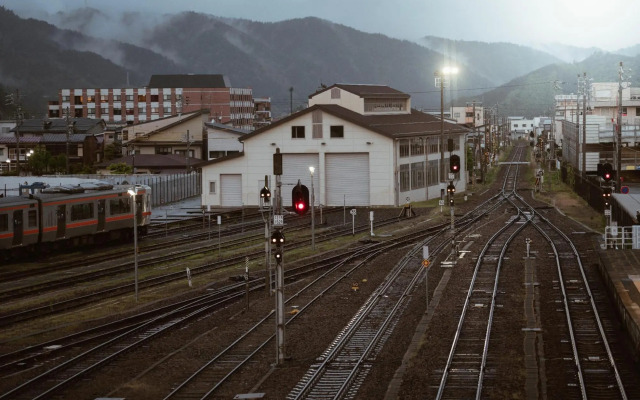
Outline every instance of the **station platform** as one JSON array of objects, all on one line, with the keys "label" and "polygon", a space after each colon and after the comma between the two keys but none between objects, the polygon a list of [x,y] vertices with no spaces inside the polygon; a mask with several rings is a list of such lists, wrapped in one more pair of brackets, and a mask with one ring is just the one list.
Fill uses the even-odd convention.
[{"label": "station platform", "polygon": [[608,288],[610,297],[612,298],[620,316],[625,330],[628,332],[634,348],[634,357],[640,360],[640,250],[627,250],[601,249],[598,251],[600,271]]}]

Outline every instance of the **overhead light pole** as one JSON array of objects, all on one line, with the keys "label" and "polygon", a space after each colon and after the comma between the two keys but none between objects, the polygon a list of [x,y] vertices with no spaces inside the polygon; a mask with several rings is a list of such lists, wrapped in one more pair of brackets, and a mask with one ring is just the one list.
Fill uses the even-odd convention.
[{"label": "overhead light pole", "polygon": [[312,245],[312,250],[315,250],[315,214],[314,205],[315,201],[314,186],[314,174],[315,168],[312,166],[310,166],[309,169],[311,177],[311,225],[312,239],[311,237]]},{"label": "overhead light pole", "polygon": [[446,182],[446,176],[444,162],[444,92],[444,88],[447,84],[447,76],[457,74],[459,70],[457,67],[449,67],[447,66],[438,71],[434,72],[435,80],[435,86],[440,88],[440,101],[441,105],[440,114],[441,123],[440,134],[440,141],[439,145],[440,151],[440,182]]},{"label": "overhead light pole", "polygon": [[137,233],[137,218],[136,201],[136,197],[138,193],[139,187],[135,186],[127,191],[130,196],[132,200],[133,220],[134,246],[134,270],[135,292],[135,297],[136,303],[138,300],[138,256]]}]

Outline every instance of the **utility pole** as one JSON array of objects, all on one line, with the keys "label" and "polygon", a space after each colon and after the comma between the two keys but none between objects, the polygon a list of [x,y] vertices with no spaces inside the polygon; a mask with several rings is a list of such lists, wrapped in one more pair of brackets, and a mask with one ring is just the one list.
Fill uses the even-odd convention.
[{"label": "utility pole", "polygon": [[576,163],[575,161],[576,168],[580,169],[580,153],[582,152],[582,148],[583,144],[581,143],[580,136],[580,80],[580,76],[578,73],[577,77],[578,81],[577,80],[576,114],[576,147],[575,151],[576,155]]},{"label": "utility pole", "polygon": [[582,137],[582,141],[583,145],[582,150],[582,175],[586,177],[586,110],[587,112],[586,100],[589,87],[587,79],[587,75],[585,71],[583,74],[583,94],[582,92],[583,98],[583,118],[582,131],[583,129]]},{"label": "utility pole", "polygon": [[616,134],[615,165],[616,173],[615,175],[616,191],[620,192],[621,185],[620,178],[621,178],[620,174],[622,165],[621,160],[621,155],[622,145],[621,140],[622,132],[622,95],[624,75],[623,62],[620,62],[618,71],[619,77],[618,100],[618,106],[617,127]]},{"label": "utility pole", "polygon": [[15,119],[16,123],[15,131],[16,143],[16,170],[19,177],[21,172],[20,155],[21,151],[20,144],[20,127],[22,123],[23,119],[21,104],[21,99],[19,90],[17,88],[15,100],[13,97],[13,94],[8,95],[6,99],[6,104],[11,105],[15,104],[16,108],[14,114]]},{"label": "utility pole", "polygon": [[292,96],[294,89],[295,88],[291,87],[289,88],[290,96],[290,114],[293,114],[293,105]]},{"label": "utility pole", "polygon": [[67,125],[66,140],[66,161],[65,166],[66,174],[69,175],[69,158],[70,156],[69,151],[70,143],[69,145],[70,139],[70,135],[71,137],[73,127],[70,116],[70,111],[69,107],[67,107],[66,112],[66,121]]}]

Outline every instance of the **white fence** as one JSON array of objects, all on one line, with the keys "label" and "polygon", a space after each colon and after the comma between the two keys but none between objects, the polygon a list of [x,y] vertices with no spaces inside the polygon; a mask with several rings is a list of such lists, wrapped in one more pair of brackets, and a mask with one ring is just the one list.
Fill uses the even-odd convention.
[{"label": "white fence", "polygon": [[605,229],[605,245],[607,249],[640,249],[640,225],[635,225],[631,226],[626,226],[622,227],[616,226],[607,226]]}]

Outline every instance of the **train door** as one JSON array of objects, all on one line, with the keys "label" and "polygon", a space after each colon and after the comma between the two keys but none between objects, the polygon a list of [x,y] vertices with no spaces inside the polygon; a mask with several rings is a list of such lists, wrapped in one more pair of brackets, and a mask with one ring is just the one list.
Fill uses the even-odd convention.
[{"label": "train door", "polygon": [[98,223],[97,230],[100,231],[104,231],[105,227],[105,199],[102,199],[98,200]]},{"label": "train door", "polygon": [[21,245],[23,240],[23,211],[21,210],[17,210],[13,212],[13,233],[14,231],[13,240],[13,246]]},{"label": "train door", "polygon": [[57,220],[57,227],[56,238],[61,238],[65,236],[66,234],[66,205],[62,204],[64,205],[58,205],[56,210]]},{"label": "train door", "polygon": [[136,205],[136,226],[140,226],[142,224],[143,220],[143,213],[144,209],[143,198],[144,196],[140,195],[136,195],[135,197]]}]

